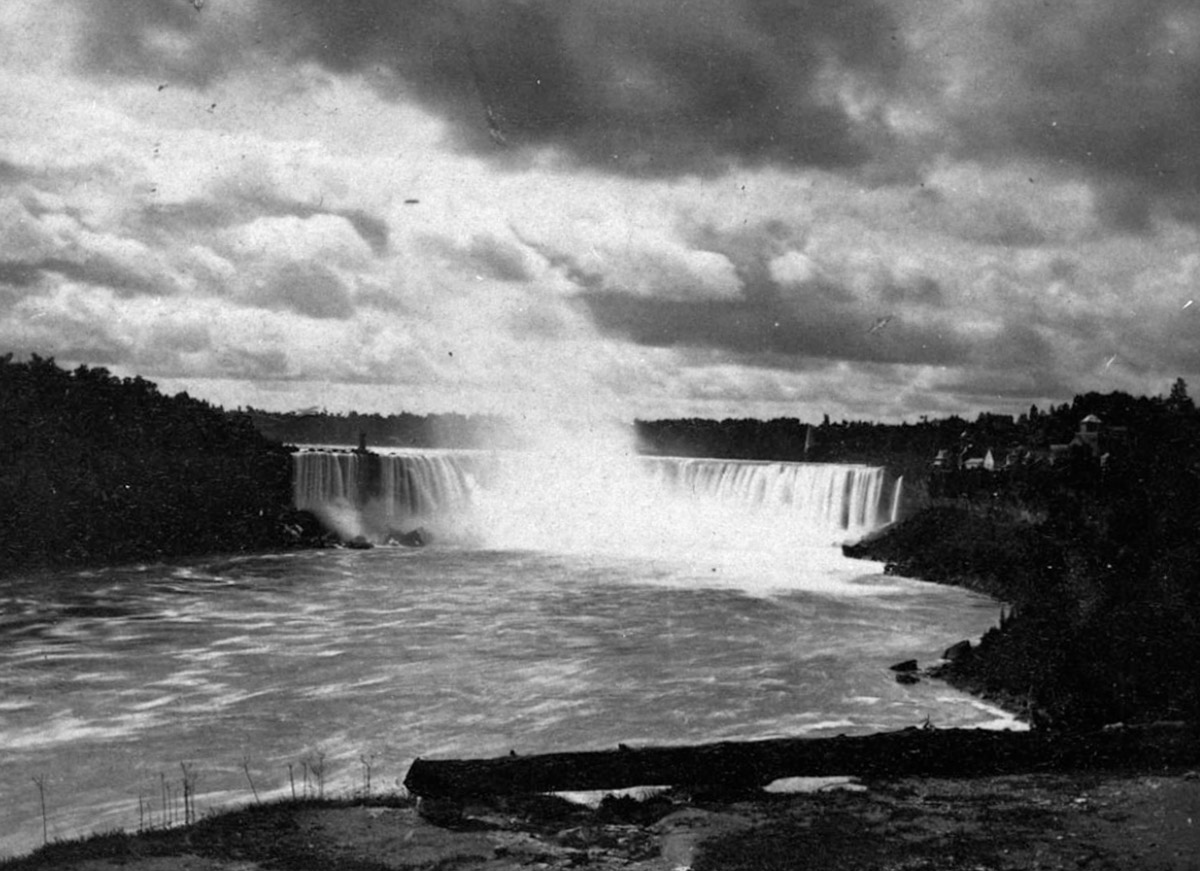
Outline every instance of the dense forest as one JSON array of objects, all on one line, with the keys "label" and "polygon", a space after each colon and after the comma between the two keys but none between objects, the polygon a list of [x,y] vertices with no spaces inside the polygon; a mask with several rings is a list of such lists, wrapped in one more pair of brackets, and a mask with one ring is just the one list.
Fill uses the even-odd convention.
[{"label": "dense forest", "polygon": [[102,368],[80,367],[70,372],[35,354],[28,362],[14,362],[11,354],[0,357],[0,572],[22,566],[98,563],[281,546],[289,541],[283,526],[292,499],[289,451],[263,437],[245,415],[232,414],[183,394],[164,397],[152,383],[139,378],[117,378]]}]

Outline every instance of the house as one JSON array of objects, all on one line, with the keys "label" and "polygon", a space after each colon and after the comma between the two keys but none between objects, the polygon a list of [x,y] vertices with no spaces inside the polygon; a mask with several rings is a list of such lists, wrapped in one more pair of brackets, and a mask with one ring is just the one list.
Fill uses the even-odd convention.
[{"label": "house", "polygon": [[962,462],[962,468],[966,470],[980,470],[989,472],[994,471],[996,466],[993,453],[991,449],[987,449],[982,455],[975,453],[970,455],[964,454]]},{"label": "house", "polygon": [[1070,444],[1073,447],[1081,447],[1087,449],[1092,457],[1098,457],[1101,453],[1102,420],[1094,414],[1089,414],[1080,421],[1079,428]]}]

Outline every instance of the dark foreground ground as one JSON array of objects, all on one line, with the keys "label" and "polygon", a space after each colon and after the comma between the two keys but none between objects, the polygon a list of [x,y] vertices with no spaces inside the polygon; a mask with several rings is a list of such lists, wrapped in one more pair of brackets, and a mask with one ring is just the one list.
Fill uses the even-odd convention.
[{"label": "dark foreground ground", "polygon": [[116,871],[255,871],[259,869],[343,869],[361,871],[384,869],[630,869],[634,871],[785,869],[1200,869],[1200,773],[1178,770],[1106,771],[968,778],[910,778],[828,787],[804,794],[714,798],[673,793],[643,800],[609,799],[593,810],[545,796],[455,807],[379,797],[357,802],[291,802],[256,805],[207,817],[191,827],[133,834],[115,834],[50,845],[27,857],[0,864],[3,871]]}]

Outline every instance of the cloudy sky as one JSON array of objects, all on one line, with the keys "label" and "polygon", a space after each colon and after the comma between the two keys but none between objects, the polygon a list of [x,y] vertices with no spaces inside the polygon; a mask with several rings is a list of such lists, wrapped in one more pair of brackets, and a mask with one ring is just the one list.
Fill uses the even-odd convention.
[{"label": "cloudy sky", "polygon": [[342,0],[5,0],[0,10],[0,349],[141,376],[225,405],[291,409],[604,413],[620,417],[765,416],[901,419],[985,410],[1017,411],[1089,390],[1163,394],[1179,375],[1200,386],[1200,5],[1190,0]]}]

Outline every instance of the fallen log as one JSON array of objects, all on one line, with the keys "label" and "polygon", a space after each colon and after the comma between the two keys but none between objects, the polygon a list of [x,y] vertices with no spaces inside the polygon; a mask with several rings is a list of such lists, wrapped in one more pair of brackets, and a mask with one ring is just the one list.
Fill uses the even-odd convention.
[{"label": "fallen log", "polygon": [[416,759],[403,782],[411,794],[424,797],[467,797],[567,791],[618,789],[644,785],[665,785],[730,791],[756,789],[783,777],[855,776],[864,777],[934,776],[957,777],[1108,768],[1156,769],[1200,763],[1200,745],[1195,727],[1182,724],[1157,724],[1153,726],[1109,729],[1080,735],[1037,731],[1004,731],[914,728],[860,736],[824,738],[789,738],[686,746],[629,748],[480,759],[444,760]]}]

